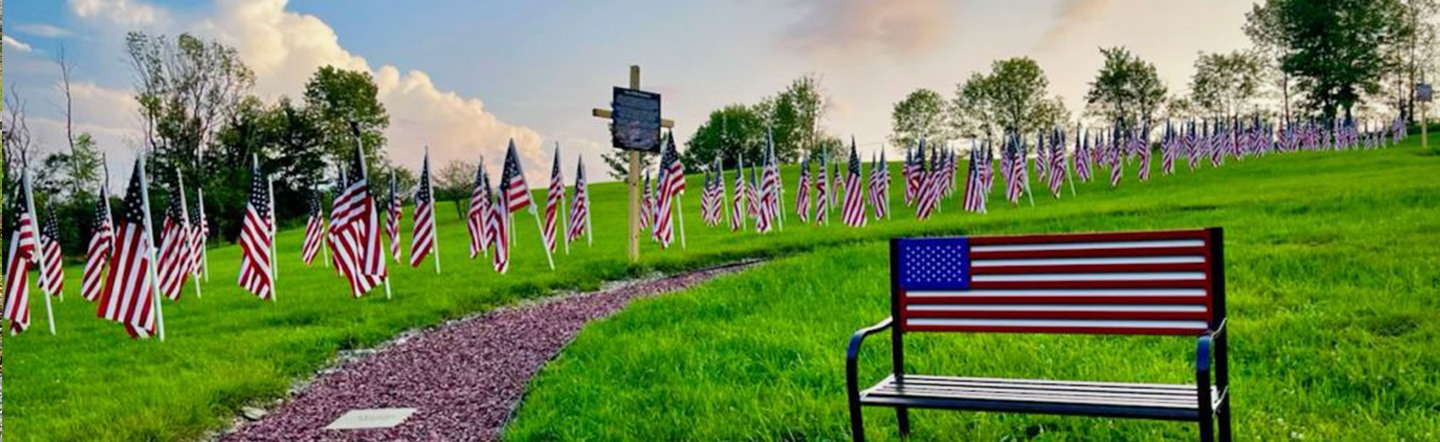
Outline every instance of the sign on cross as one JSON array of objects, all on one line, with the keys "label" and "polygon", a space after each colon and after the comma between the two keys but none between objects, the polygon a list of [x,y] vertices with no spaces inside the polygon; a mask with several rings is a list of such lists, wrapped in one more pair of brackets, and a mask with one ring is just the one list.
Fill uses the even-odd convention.
[{"label": "sign on cross", "polygon": [[612,120],[612,145],[629,151],[628,185],[629,189],[628,208],[628,254],[632,263],[639,260],[639,199],[640,151],[659,152],[660,128],[673,128],[674,122],[660,117],[660,94],[642,91],[640,87],[640,69],[638,65],[631,65],[629,88],[614,88],[613,109],[593,109],[592,116]]}]

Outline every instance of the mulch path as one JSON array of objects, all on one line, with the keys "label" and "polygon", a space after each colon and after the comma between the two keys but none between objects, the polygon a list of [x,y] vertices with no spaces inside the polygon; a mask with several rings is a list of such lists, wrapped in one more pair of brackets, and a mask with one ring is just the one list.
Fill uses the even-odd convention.
[{"label": "mulch path", "polygon": [[[651,296],[684,289],[719,275],[744,269],[754,262],[631,282],[595,292],[549,298],[449,323],[395,341],[371,353],[324,372],[277,409],[257,421],[245,423],[218,439],[225,441],[495,441],[522,398],[529,380],[591,321],[610,316],[624,308],[632,298]],[[351,409],[416,408],[417,412],[396,428],[364,430],[324,430],[326,426]]]}]

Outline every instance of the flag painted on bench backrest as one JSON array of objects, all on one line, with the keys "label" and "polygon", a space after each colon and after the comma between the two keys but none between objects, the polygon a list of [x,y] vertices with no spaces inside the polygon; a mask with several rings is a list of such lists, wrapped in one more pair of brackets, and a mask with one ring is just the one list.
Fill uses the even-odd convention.
[{"label": "flag painted on bench backrest", "polygon": [[894,243],[896,261],[892,266],[900,324],[907,331],[1023,332],[1196,335],[1210,329],[1214,319],[1211,248],[1211,230],[1051,235],[897,239]]}]

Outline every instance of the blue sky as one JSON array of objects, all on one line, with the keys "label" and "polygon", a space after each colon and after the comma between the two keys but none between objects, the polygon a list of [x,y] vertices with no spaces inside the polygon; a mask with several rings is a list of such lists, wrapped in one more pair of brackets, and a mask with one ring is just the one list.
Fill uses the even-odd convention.
[{"label": "blue sky", "polygon": [[553,2],[238,0],[151,1],[147,0],[12,0],[8,6],[6,85],[26,96],[43,149],[58,149],[54,84],[57,75],[47,60],[62,43],[77,64],[76,78],[85,85],[77,119],[96,134],[117,165],[133,158],[135,125],[120,37],[131,29],[168,34],[190,32],[235,45],[260,78],[254,93],[269,100],[299,93],[307,76],[319,65],[332,64],[374,72],[392,116],[390,155],[403,165],[418,167],[423,146],[430,144],[434,163],[484,156],[493,170],[507,138],[519,140],[532,176],[542,175],[556,141],[564,148],[566,169],[573,168],[575,155],[585,156],[593,177],[600,177],[598,155],[609,148],[604,123],[589,116],[589,109],[607,103],[610,86],[625,83],[628,64],[642,65],[645,88],[665,94],[665,115],[678,121],[677,133],[685,140],[710,110],[731,103],[751,103],[773,93],[804,72],[820,74],[832,103],[823,127],[836,134],[857,136],[864,150],[878,149],[889,132],[891,105],[920,86],[951,95],[956,83],[1001,57],[1027,56],[1038,59],[1051,81],[1050,91],[1063,97],[1073,112],[1100,62],[1098,47],[1124,44],[1155,64],[1173,92],[1183,92],[1196,52],[1231,51],[1249,46],[1240,29],[1249,2],[1159,2],[1136,0],[950,1],[780,0]]}]

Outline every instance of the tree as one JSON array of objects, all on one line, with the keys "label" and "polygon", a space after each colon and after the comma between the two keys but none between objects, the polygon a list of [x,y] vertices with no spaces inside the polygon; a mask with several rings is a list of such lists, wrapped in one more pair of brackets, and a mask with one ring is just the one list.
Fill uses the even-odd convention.
[{"label": "tree", "polygon": [[386,142],[384,131],[390,120],[383,104],[377,99],[378,89],[369,72],[345,70],[330,66],[323,66],[307,81],[304,96],[307,109],[313,113],[324,136],[324,144],[330,160],[334,162],[343,162],[352,155],[355,147],[351,126],[352,121],[358,125],[363,149],[366,155],[369,167],[375,170],[384,163],[380,149]]},{"label": "tree", "polygon": [[[629,166],[629,152],[622,150],[616,149],[601,155],[601,159],[605,162],[608,168],[607,175],[616,180],[628,180]],[[639,156],[639,167],[642,172],[651,168],[655,163],[655,154],[641,152]]]},{"label": "tree", "polygon": [[1090,89],[1086,96],[1087,112],[1108,122],[1116,122],[1125,128],[1147,127],[1154,122],[1154,117],[1162,108],[1166,98],[1167,89],[1161,81],[1153,64],[1142,60],[1123,47],[1101,48],[1105,61],[1095,80],[1090,83]]},{"label": "tree", "polygon": [[238,50],[215,41],[205,41],[188,34],[182,34],[172,40],[162,35],[154,36],[132,31],[126,38],[126,53],[136,79],[136,95],[139,106],[145,146],[156,170],[173,171],[183,174],[189,183],[199,183],[206,175],[199,162],[201,149],[253,86],[255,74],[239,59]]},{"label": "tree", "polygon": [[1252,52],[1236,51],[1228,54],[1218,53],[1206,54],[1201,52],[1194,65],[1195,71],[1191,80],[1191,103],[1210,116],[1215,117],[1233,117],[1248,111],[1253,113],[1257,110],[1251,106],[1264,81],[1264,64],[1261,58]]},{"label": "tree", "polygon": [[1065,124],[1069,117],[1060,97],[1047,95],[1048,81],[1043,71],[1033,59],[1021,57],[994,61],[989,74],[975,73],[957,87],[956,95],[951,102],[952,125],[961,136],[993,139],[1005,133],[1030,134]]},{"label": "tree", "polygon": [[433,185],[435,190],[435,200],[440,201],[449,200],[454,202],[458,219],[464,219],[465,211],[469,201],[476,171],[478,167],[477,163],[457,159],[451,161],[437,171],[432,172]]},{"label": "tree", "polygon": [[707,120],[698,127],[694,135],[687,141],[683,159],[687,165],[700,166],[712,164],[716,158],[722,158],[723,167],[734,167],[739,156],[743,155],[752,161],[762,155],[766,140],[766,126],[764,120],[755,107],[741,104],[732,104],[711,112]]},{"label": "tree", "polygon": [[1268,4],[1257,3],[1252,6],[1252,10],[1246,13],[1246,22],[1243,27],[1244,31],[1256,47],[1257,51],[1267,56],[1266,70],[1275,73],[1273,85],[1280,93],[1281,116],[1284,121],[1292,121],[1292,106],[1294,93],[1292,89],[1293,79],[1289,73],[1279,68],[1279,60],[1285,56],[1289,50],[1284,41],[1284,35],[1280,26],[1280,20],[1276,9]]},{"label": "tree", "polygon": [[28,103],[19,93],[13,82],[9,92],[4,98],[3,109],[3,139],[4,167],[4,189],[5,195],[13,195],[13,189],[19,182],[22,171],[29,169],[30,163],[37,154],[36,149],[26,116]]},{"label": "tree", "polygon": [[919,139],[942,140],[948,137],[948,115],[944,98],[937,92],[926,89],[917,89],[895,104],[892,113],[892,134],[889,141],[895,146],[907,146],[917,143]]},{"label": "tree", "polygon": [[1409,38],[1405,22],[1406,7],[1397,0],[1267,0],[1257,16],[1257,25],[1264,24],[1272,35],[1266,34],[1281,49],[1280,66],[1282,71],[1296,78],[1298,87],[1305,91],[1307,109],[1326,118],[1336,118],[1341,112],[1348,118],[1362,95],[1379,92],[1379,82],[1387,69],[1393,65],[1396,46],[1407,43]]}]

